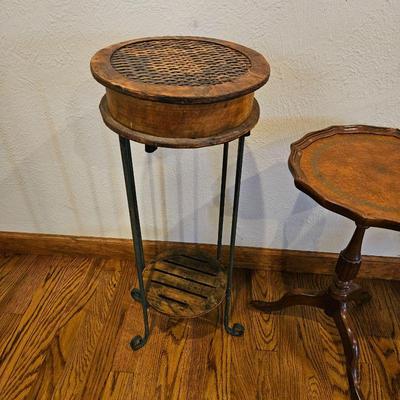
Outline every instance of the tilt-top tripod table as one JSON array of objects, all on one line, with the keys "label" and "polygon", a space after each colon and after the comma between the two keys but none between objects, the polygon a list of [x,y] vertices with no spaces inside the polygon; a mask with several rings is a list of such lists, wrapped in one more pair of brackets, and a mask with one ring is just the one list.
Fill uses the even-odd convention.
[{"label": "tilt-top tripod table", "polygon": [[253,301],[251,305],[264,312],[271,312],[295,305],[308,305],[323,309],[327,315],[333,318],[339,331],[345,354],[347,372],[350,388],[350,395],[353,400],[360,400],[364,398],[360,390],[359,368],[358,364],[359,348],[349,317],[349,306],[353,303],[359,305],[371,299],[369,293],[353,282],[361,266],[361,248],[365,230],[369,227],[377,227],[400,230],[400,131],[396,129],[375,127],[358,125],[359,126],[335,126],[308,134],[298,141],[292,144],[289,167],[294,177],[296,187],[310,196],[325,208],[345,216],[355,221],[356,229],[347,247],[340,253],[336,266],[336,276],[328,290],[320,292],[306,292],[298,289],[287,293],[279,300],[274,302]]},{"label": "tilt-top tripod table", "polygon": [[[100,102],[100,110],[105,124],[119,135],[121,152],[134,246],[134,250],[139,287],[131,290],[132,297],[141,303],[144,323],[144,335],[134,337],[131,341],[132,349],[137,350],[147,342],[149,331],[147,310],[149,306],[164,314],[181,318],[192,318],[207,313],[219,305],[225,298],[224,325],[227,332],[234,336],[242,336],[245,327],[238,323],[230,325],[231,290],[242,165],[245,138],[258,121],[260,108],[254,97],[254,91],[264,85],[269,77],[269,66],[263,56],[255,51],[234,43],[215,39],[195,37],[156,37],[132,40],[107,47],[97,52],[91,60],[91,70],[95,79],[106,87],[106,94]],[[160,254],[152,263],[145,265],[130,143],[130,139],[143,144],[148,153],[154,152],[158,147],[183,148],[195,148],[223,144],[223,151],[220,207],[216,256],[197,251],[182,250]],[[238,139],[238,147],[229,259],[227,268],[219,262],[221,254],[229,142]]]}]

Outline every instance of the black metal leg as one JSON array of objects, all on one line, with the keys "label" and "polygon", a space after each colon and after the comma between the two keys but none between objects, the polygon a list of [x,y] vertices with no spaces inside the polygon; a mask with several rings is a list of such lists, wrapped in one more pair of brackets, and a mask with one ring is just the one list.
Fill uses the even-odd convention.
[{"label": "black metal leg", "polygon": [[129,211],[133,240],[136,266],[139,285],[139,289],[132,289],[131,295],[141,303],[143,312],[144,330],[144,336],[137,335],[129,342],[133,350],[137,350],[144,346],[147,341],[149,334],[149,327],[147,309],[147,304],[145,291],[142,273],[145,266],[142,240],[136,192],[130,144],[130,141],[120,136],[120,145],[124,174],[127,195]]},{"label": "black metal leg", "polygon": [[241,177],[243,157],[245,136],[241,136],[239,140],[236,171],[234,199],[232,221],[230,244],[229,262],[227,276],[226,298],[224,316],[224,327],[228,333],[234,336],[242,336],[244,332],[244,327],[238,323],[234,323],[232,327],[229,326],[229,322],[231,303],[231,297],[232,275],[234,262],[234,258],[236,235],[238,211],[240,190]]},{"label": "black metal leg", "polygon": [[225,143],[223,147],[223,157],[222,170],[221,183],[220,198],[219,219],[218,230],[217,253],[217,258],[219,261],[221,257],[222,245],[223,227],[224,219],[225,197],[226,185],[227,167],[228,159],[229,143]]}]

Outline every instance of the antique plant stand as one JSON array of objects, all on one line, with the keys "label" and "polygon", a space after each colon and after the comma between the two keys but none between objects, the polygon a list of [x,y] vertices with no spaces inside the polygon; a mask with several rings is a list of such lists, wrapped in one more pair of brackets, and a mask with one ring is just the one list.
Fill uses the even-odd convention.
[{"label": "antique plant stand", "polygon": [[294,178],[296,187],[310,196],[325,208],[345,216],[355,221],[356,227],[353,236],[345,249],[340,253],[336,266],[336,276],[328,290],[320,292],[306,292],[297,289],[287,293],[279,300],[274,302],[253,301],[252,305],[261,311],[268,312],[295,305],[308,305],[323,309],[327,315],[333,318],[339,331],[345,354],[351,399],[364,399],[360,390],[360,379],[358,362],[359,356],[359,348],[349,317],[348,311],[351,304],[360,305],[370,299],[369,293],[354,282],[361,265],[361,248],[365,230],[369,227],[377,227],[400,230],[400,130],[367,126],[359,126],[335,126],[308,134],[298,141],[292,144],[289,166]]},{"label": "antique plant stand", "polygon": [[[245,329],[240,323],[230,324],[231,289],[242,164],[245,138],[258,121],[260,108],[254,97],[254,91],[264,85],[269,77],[269,66],[263,56],[255,51],[234,43],[214,39],[195,37],[153,37],[133,40],[111,46],[98,51],[91,60],[91,70],[95,79],[106,87],[106,94],[100,102],[100,110],[105,124],[119,136],[134,246],[134,250],[139,288],[132,289],[132,297],[143,305],[144,335],[134,337],[131,342],[132,349],[137,350],[145,344],[149,336],[149,328],[147,311],[148,305],[167,315],[183,318],[197,317],[214,309],[225,299],[224,326],[228,333],[235,336],[241,336]],[[131,153],[130,140],[144,144],[147,152],[151,153],[159,147],[182,148],[195,148],[223,144],[222,172],[217,247],[216,256],[197,251],[182,250],[160,254],[152,263],[145,265]],[[226,180],[229,142],[238,139],[238,146],[233,211],[230,244],[229,263],[226,269],[220,262],[222,241]]]}]

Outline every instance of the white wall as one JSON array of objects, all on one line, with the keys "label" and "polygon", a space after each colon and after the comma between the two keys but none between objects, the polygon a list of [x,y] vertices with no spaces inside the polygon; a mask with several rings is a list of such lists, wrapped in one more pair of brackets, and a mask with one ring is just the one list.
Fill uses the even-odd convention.
[{"label": "white wall", "polygon": [[[2,0],[0,23],[0,183],[0,230],[120,237],[130,237],[130,231],[117,136],[103,125],[98,109],[98,103],[104,90],[89,74],[89,61],[92,54],[106,45],[136,37],[159,35],[201,35],[236,41],[260,51],[269,60],[272,70],[270,82],[256,94],[262,110],[260,122],[246,143],[238,236],[238,244],[266,247],[336,251],[343,247],[352,232],[352,222],[323,209],[295,188],[286,164],[290,143],[309,131],[323,128],[331,124],[362,123],[389,126],[400,126],[400,2],[396,0],[291,0],[169,1],[163,0],[95,1],[91,0],[45,1]],[[142,146],[135,144],[133,148],[144,238],[150,239],[215,242],[222,147],[194,151],[161,149],[151,155],[145,154]],[[400,234],[371,228],[367,233],[364,253],[400,256]],[[232,201],[235,152],[231,151],[228,203]],[[231,209],[227,206],[228,223]]]}]

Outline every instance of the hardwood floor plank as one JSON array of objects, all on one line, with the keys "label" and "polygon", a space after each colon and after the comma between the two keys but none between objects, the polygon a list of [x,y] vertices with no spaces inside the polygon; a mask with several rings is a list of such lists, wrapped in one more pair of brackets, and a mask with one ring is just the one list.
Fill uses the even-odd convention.
[{"label": "hardwood floor plank", "polygon": [[121,271],[121,275],[116,287],[114,296],[110,308],[110,312],[108,317],[100,334],[101,340],[98,341],[89,368],[89,372],[86,378],[86,383],[84,391],[82,394],[82,399],[100,399],[112,367],[116,347],[120,337],[121,331],[127,310],[127,299],[129,299],[129,294],[133,281],[133,269],[132,262],[124,260],[115,261],[120,263]]},{"label": "hardwood floor plank", "polygon": [[[102,296],[104,293],[100,290],[104,288],[105,284],[109,279],[111,285],[115,285],[114,281],[111,277],[116,270],[113,266],[117,263],[111,260],[99,260],[93,259],[94,263],[88,268],[86,276],[76,293],[67,304],[65,309],[69,311],[70,318],[61,320],[56,334],[52,340],[46,353],[45,360],[39,371],[39,376],[36,384],[30,392],[28,398],[33,399],[49,399],[53,397],[57,387],[61,384],[63,376],[76,370],[81,372],[85,364],[76,359],[75,355],[79,352],[80,356],[88,355],[79,345],[87,332],[87,326],[91,324],[92,308],[96,309],[97,305],[104,305],[104,303],[99,295],[98,285]],[[87,343],[87,347],[90,348],[90,343]],[[71,362],[73,367],[71,371]]]},{"label": "hardwood floor plank", "polygon": [[390,313],[386,300],[388,287],[391,286],[385,284],[386,282],[382,280],[375,280],[371,282],[368,280],[363,280],[359,282],[366,289],[370,291],[372,298],[370,302],[355,309],[355,313],[357,316],[355,323],[360,322],[358,329],[363,330],[365,336],[392,337],[395,321]]},{"label": "hardwood floor plank", "polygon": [[[270,314],[269,329],[274,332],[274,344],[272,349],[279,354],[279,362],[276,367],[280,378],[279,386],[281,387],[279,395],[281,399],[292,399],[301,398],[302,393],[304,393],[305,381],[302,364],[304,355],[302,352],[299,334],[299,324],[301,317],[301,311],[300,307],[293,307],[283,311]],[[291,287],[295,286],[295,274],[281,273],[271,272],[266,278],[263,283],[261,278],[257,271],[255,275],[256,279],[260,279],[259,286],[265,285],[264,294],[259,292],[252,294],[254,300],[259,300],[274,301],[278,299]],[[257,345],[262,349],[260,340]],[[268,356],[260,357],[260,361],[267,357]],[[284,384],[281,382],[284,376]],[[260,294],[264,297],[260,299]],[[258,338],[262,335],[258,333]],[[271,292],[268,295],[267,291]]]},{"label": "hardwood floor plank", "polygon": [[[298,306],[289,308],[279,313],[270,313],[275,319],[275,329],[276,344],[274,348],[280,355],[282,365],[282,373],[286,374],[285,385],[285,393],[281,393],[282,398],[295,399],[305,395],[311,399],[330,398],[347,398],[347,381],[343,364],[344,359],[341,355],[342,349],[338,350],[337,346],[340,341],[333,321],[321,311],[311,308]],[[278,299],[290,288],[300,287],[315,290],[323,290],[330,282],[330,277],[307,274],[276,273],[263,283],[258,271],[253,276],[252,283],[259,281],[252,289],[253,298],[269,301]],[[257,287],[267,287],[271,292],[267,294],[260,293]]]},{"label": "hardwood floor plank", "polygon": [[1,312],[0,317],[0,360],[4,359],[3,358],[3,352],[7,342],[17,328],[21,318],[21,315],[17,314],[5,313]]},{"label": "hardwood floor plank", "polygon": [[[141,306],[136,302],[131,299],[129,305],[128,301],[125,306],[126,310],[119,334],[118,341],[115,345],[115,352],[112,363],[112,370],[118,372],[128,372],[133,374],[135,372],[137,361],[141,358],[130,348],[130,342],[133,337],[139,334],[142,334],[142,313]],[[153,314],[150,310],[149,315],[149,320],[150,326],[154,326],[154,321]],[[153,330],[152,330],[151,339],[153,339]]]},{"label": "hardwood floor plank", "polygon": [[331,393],[331,398],[336,400],[343,399],[348,399],[349,395],[348,385],[345,362],[344,351],[337,328],[332,318],[331,318],[321,311],[317,311],[316,318],[319,323],[321,334],[321,351],[319,357],[319,362],[326,365],[325,366],[326,379],[330,385]]},{"label": "hardwood floor plank", "polygon": [[[174,400],[184,399],[191,400],[197,400],[204,395],[210,362],[209,353],[215,331],[215,320],[200,319],[178,320],[162,317],[163,321],[159,321],[160,332],[158,340],[153,349],[144,355],[135,372],[135,376],[139,382],[147,382],[142,387],[138,385],[133,388],[139,398]],[[213,394],[211,398],[216,399],[214,387],[209,387]],[[156,380],[157,384],[153,391],[151,383]],[[143,365],[148,366],[148,371],[143,371]],[[218,312],[213,316],[219,319]],[[150,388],[145,392],[144,387]],[[219,348],[221,343],[216,343]]]},{"label": "hardwood floor plank", "polygon": [[[318,314],[322,312],[319,310],[306,309],[306,307],[301,307],[301,318],[298,327],[298,344],[301,348],[301,357],[302,373],[304,376],[305,391],[309,393],[310,399],[332,398],[332,388],[328,373],[327,364],[333,365],[332,360],[324,360],[322,349],[330,344],[324,344],[324,341],[331,342],[332,340],[318,321]],[[325,353],[325,357],[329,354]]]},{"label": "hardwood floor plank", "polygon": [[54,389],[64,370],[66,363],[70,356],[73,350],[78,330],[82,322],[84,315],[84,311],[77,313],[71,317],[69,321],[59,330],[51,341],[46,351],[45,359],[38,372],[35,384],[32,387],[26,399],[33,400],[39,399],[44,400],[52,399]]},{"label": "hardwood floor plank", "polygon": [[135,400],[137,399],[136,395],[132,391],[134,376],[132,373],[113,371],[109,375],[106,382],[104,391],[101,398],[103,400]]},{"label": "hardwood floor plank", "polygon": [[[132,337],[143,332],[141,306],[130,298],[130,288],[135,285],[135,271],[131,261],[42,256],[0,259],[0,291],[2,283],[4,306],[0,311],[0,399],[40,399],[185,400],[318,400],[344,400],[349,398],[342,345],[333,320],[321,311],[308,307],[295,307],[269,315],[251,309],[248,304],[250,299],[275,300],[291,287],[322,289],[330,283],[330,277],[306,274],[234,270],[232,322],[241,322],[246,328],[244,336],[239,338],[228,335],[222,326],[223,306],[196,320],[176,320],[163,316],[150,309],[151,335],[146,346],[134,353],[128,344]],[[361,348],[361,384],[366,400],[400,400],[400,282],[370,280],[360,282],[374,293],[372,303],[351,309],[350,313]],[[25,311],[20,315],[11,311]]]},{"label": "hardwood floor plank", "polygon": [[[359,330],[364,332],[360,342],[362,366],[366,373],[362,382],[372,398],[387,398],[400,399],[400,347],[398,343],[400,339],[400,317],[398,303],[400,299],[399,292],[396,288],[396,283],[377,280],[373,282],[362,281],[364,287],[366,285],[373,295],[372,301],[360,308],[356,316],[358,323]],[[381,389],[378,394],[375,387],[372,386],[366,377],[369,377],[379,383]]]},{"label": "hardwood floor plank", "polygon": [[17,256],[15,255],[1,256],[0,254],[0,281],[4,276],[10,269],[11,268],[6,266],[7,264],[8,266],[13,259],[14,264],[16,260],[15,260]]},{"label": "hardwood floor plank", "polygon": [[115,294],[116,286],[119,280],[120,276],[119,272],[104,271],[99,277],[97,288],[90,302],[85,309],[85,314],[78,329],[73,351],[66,363],[63,373],[54,389],[53,399],[71,399],[80,398],[86,384],[86,378],[89,372],[89,368],[97,344],[102,342],[100,334],[108,317],[112,300]]},{"label": "hardwood floor plank", "polygon": [[[137,364],[135,375],[139,379],[133,389],[139,398],[155,398],[175,400],[182,399],[188,399],[188,373],[190,369],[190,362],[198,362],[191,359],[191,348],[190,337],[193,332],[191,329],[189,320],[174,320],[168,319],[166,324],[164,324],[161,333],[164,339],[161,343],[162,351],[158,354],[155,352],[148,353],[149,357],[144,356],[143,360]],[[150,383],[157,381],[157,389],[153,390]],[[143,368],[145,365],[150,367],[147,373]],[[147,393],[143,388],[151,386]],[[140,386],[140,382],[145,383]]]},{"label": "hardwood floor plank", "polygon": [[[118,364],[114,363],[114,367],[122,368],[127,367],[126,362],[129,358],[133,360],[130,369],[135,366],[134,376],[135,380],[132,390],[139,399],[163,399],[167,400],[178,399],[197,399],[204,389],[205,371],[207,367],[208,344],[211,340],[211,336],[214,331],[214,324],[203,321],[200,325],[200,320],[174,320],[151,312],[153,324],[153,331],[147,346],[137,352],[133,352],[129,348],[130,358],[123,357],[118,359]],[[135,333],[131,327],[129,338]]]},{"label": "hardwood floor plank", "polygon": [[369,342],[370,344],[370,350],[372,354],[372,364],[369,364],[369,368],[367,369],[371,375],[376,375],[379,379],[379,385],[382,389],[381,390],[382,395],[386,398],[400,399],[400,360],[394,343],[392,339],[382,338],[370,338]]},{"label": "hardwood floor plank", "polygon": [[231,400],[231,392],[230,388],[231,384],[232,352],[232,343],[231,338],[225,331],[222,325],[222,307],[221,310],[221,315],[219,319],[220,323],[215,328],[214,332],[211,334],[209,348],[207,352],[207,367],[204,379],[203,399],[208,400]]},{"label": "hardwood floor plank", "polygon": [[[26,264],[24,265],[27,269],[26,273],[19,279],[3,299],[0,303],[0,308],[3,312],[8,313],[23,314],[28,307],[36,290],[42,285],[50,269],[48,257],[34,257],[31,264]],[[16,267],[20,269],[20,266]]]},{"label": "hardwood floor plank", "polygon": [[[202,318],[189,320],[191,330],[190,347],[190,353],[185,355],[188,359],[189,368],[185,378],[187,389],[187,400],[197,400],[200,392],[205,399],[205,387],[207,387],[208,379],[208,375],[210,371],[210,349],[212,346],[215,331],[221,327],[222,323],[222,313],[217,309]],[[215,395],[210,398],[217,399]]]},{"label": "hardwood floor plank", "polygon": [[[330,380],[330,375],[327,368],[330,367],[330,372],[336,373],[342,369],[340,361],[335,357],[331,359],[328,357],[334,352],[330,352],[332,341],[332,336],[327,332],[324,315],[323,311],[314,308],[302,306],[298,307],[301,315],[298,326],[299,346],[301,346],[302,370],[305,377],[305,389],[311,399],[332,398],[332,384]],[[297,286],[315,290],[324,290],[330,282],[324,276],[301,274],[291,275]]]},{"label": "hardwood floor plank", "polygon": [[[257,349],[267,351],[276,351],[278,344],[278,331],[277,327],[279,316],[277,313],[262,313],[255,310],[251,310],[251,325]],[[282,280],[282,275],[279,273],[268,271],[258,271],[252,271],[251,278],[251,300],[275,301],[281,296],[284,291],[284,284]]]},{"label": "hardwood floor plank", "polygon": [[34,266],[37,256],[14,256],[16,257],[6,258],[6,260],[0,267],[0,302],[1,310],[8,301],[9,301],[8,297],[13,293],[14,289],[19,283],[30,271]]},{"label": "hardwood floor plank", "polygon": [[251,272],[244,270],[235,270],[233,284],[233,301],[230,322],[230,326],[237,322],[241,323],[245,328],[245,334],[241,337],[233,337],[224,332],[223,340],[229,340],[231,348],[230,392],[232,400],[237,400],[245,398],[255,398],[257,391],[257,374],[253,372],[254,358],[256,350],[251,322],[251,316],[248,308],[249,296],[251,288],[250,282]]},{"label": "hardwood floor plank", "polygon": [[[387,355],[385,353],[391,349],[396,350],[396,338],[400,338],[399,321],[395,321],[398,308],[392,302],[391,283],[384,281],[375,280],[372,285],[367,281],[361,281],[362,285],[368,289],[372,295],[372,300],[368,303],[360,307],[351,309],[352,319],[356,328],[359,339],[360,351],[360,359],[363,365],[369,365],[379,369],[381,374],[395,376],[400,373],[396,368],[392,371],[388,370],[384,361]],[[387,377],[387,380],[391,381],[391,377]]]},{"label": "hardwood floor plank", "polygon": [[75,296],[77,291],[86,291],[87,287],[82,288],[80,283],[84,282],[93,260],[78,258],[67,261],[59,257],[54,259],[51,272],[41,289],[36,292],[30,305],[22,317],[19,325],[13,336],[6,345],[0,367],[0,395],[9,400],[27,396],[35,382],[39,369],[44,361],[46,350],[61,324],[71,318],[76,310],[70,305],[71,299],[80,300],[80,296]]},{"label": "hardwood floor plank", "polygon": [[285,399],[285,388],[281,386],[282,382],[281,371],[279,367],[282,360],[280,354],[276,351],[258,351],[255,358],[256,364],[257,383],[256,396],[253,398],[257,400],[276,399]]},{"label": "hardwood floor plank", "polygon": [[299,332],[299,323],[301,322],[302,314],[300,307],[295,307],[288,311],[279,313],[280,318],[279,323],[279,341],[277,350],[281,357],[281,361],[279,365],[280,376],[285,377],[282,391],[283,399],[288,399],[304,398],[305,392],[305,375],[303,369],[306,367],[302,364],[306,361],[303,359],[304,354],[301,348],[301,338]]},{"label": "hardwood floor plank", "polygon": [[362,363],[362,371],[361,380],[363,393],[366,400],[398,400],[400,399],[399,395],[390,395],[386,389],[383,382],[381,381],[381,377],[375,366],[370,364]]}]

